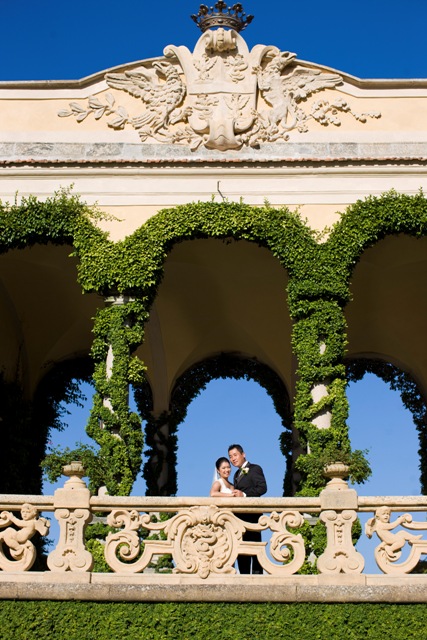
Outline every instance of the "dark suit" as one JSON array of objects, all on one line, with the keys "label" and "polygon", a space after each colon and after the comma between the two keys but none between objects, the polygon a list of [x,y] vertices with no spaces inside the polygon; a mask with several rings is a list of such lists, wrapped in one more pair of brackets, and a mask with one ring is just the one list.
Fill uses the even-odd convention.
[{"label": "dark suit", "polygon": [[[234,487],[246,494],[246,497],[260,497],[267,492],[267,486],[263,471],[259,465],[248,463],[244,469],[248,469],[247,474],[238,469],[234,476]],[[252,573],[262,573],[262,568],[255,556],[250,556],[242,555],[238,557],[238,566],[241,574],[247,574],[251,573],[251,564],[252,566]],[[246,531],[243,536],[243,540],[248,541],[261,541],[261,532]],[[254,523],[258,522],[259,514],[251,513],[238,513],[238,517],[245,521]]]}]

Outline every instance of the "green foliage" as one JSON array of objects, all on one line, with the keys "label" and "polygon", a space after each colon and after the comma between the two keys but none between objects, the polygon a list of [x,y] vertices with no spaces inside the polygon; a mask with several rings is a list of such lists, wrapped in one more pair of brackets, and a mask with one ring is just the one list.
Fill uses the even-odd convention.
[{"label": "green foliage", "polygon": [[[111,494],[129,494],[141,464],[143,440],[140,417],[128,410],[128,386],[135,385],[141,415],[147,420],[147,445],[152,459],[145,471],[150,491],[154,491],[160,468],[166,461],[172,469],[176,462],[177,428],[191,399],[215,376],[248,377],[263,384],[272,397],[284,423],[281,446],[288,463],[285,491],[290,492],[291,454],[290,411],[284,391],[264,365],[255,361],[240,362],[239,366],[231,359],[222,368],[209,362],[200,364],[185,374],[176,387],[168,410],[161,416],[151,416],[150,394],[144,381],[144,365],[134,354],[144,338],[144,327],[163,275],[164,262],[175,243],[201,238],[229,238],[253,242],[270,250],[289,275],[287,301],[293,324],[292,345],[298,361],[294,421],[303,448],[309,444],[310,454],[298,458],[302,492],[311,495],[319,492],[325,482],[319,467],[339,450],[348,457],[353,479],[363,481],[370,471],[361,451],[352,452],[348,436],[345,357],[346,337],[345,306],[350,299],[350,276],[363,251],[388,234],[406,233],[419,238],[427,234],[427,202],[422,193],[415,196],[401,195],[391,192],[379,198],[370,197],[351,206],[333,228],[327,241],[321,242],[298,215],[285,208],[253,207],[240,203],[194,203],[160,211],[124,241],[113,243],[96,226],[101,214],[64,190],[42,203],[33,198],[23,199],[20,205],[0,204],[0,252],[40,243],[69,244],[78,260],[78,277],[82,290],[113,297],[113,303],[99,309],[94,322],[93,358],[95,395],[87,430],[100,449],[86,452],[93,489],[104,483]],[[73,395],[72,386],[50,397],[51,415],[41,434],[37,457],[45,444],[49,427],[60,425],[59,400]],[[419,417],[422,450],[427,451],[424,421],[424,401],[400,379],[399,384],[412,409]],[[21,424],[32,424],[33,407],[22,404],[17,410]],[[319,430],[312,421],[324,412],[331,414],[331,428]],[[154,433],[165,441],[165,459],[154,455]],[[326,393],[319,402],[314,402],[310,391],[319,383],[326,385]],[[62,461],[60,451],[44,467],[56,474]],[[161,492],[176,493],[176,479],[172,476]],[[107,371],[106,359],[110,348],[113,355],[112,371]],[[118,293],[125,296],[120,305],[117,299]],[[422,458],[424,483],[426,461]],[[61,452],[63,461],[71,452]]]},{"label": "green foliage", "polygon": [[334,462],[341,462],[349,466],[349,471],[348,477],[352,483],[364,483],[371,474],[371,469],[369,464],[365,457],[367,450],[345,450],[338,448],[334,442],[327,441],[325,437],[325,445],[321,449],[321,453],[316,455],[312,453],[300,457],[296,464],[297,468],[306,474],[307,478],[310,478],[311,485],[306,484],[304,488],[300,491],[300,495],[310,496],[318,494],[325,481],[324,471],[326,466]]},{"label": "green foliage", "polygon": [[344,291],[344,286],[349,280],[356,264],[365,250],[376,243],[387,235],[394,235],[403,233],[416,237],[421,237],[427,235],[427,201],[421,190],[416,196],[399,194],[392,190],[379,198],[371,196],[350,206],[332,230],[328,242],[323,245],[323,261],[330,264],[331,271],[334,275],[333,282],[333,290],[338,296],[340,288],[343,293],[341,300],[347,302],[350,298],[350,292],[347,287]]},{"label": "green foliage", "polygon": [[88,602],[2,601],[0,605],[0,625],[3,637],[19,640],[47,640],[51,638],[73,640],[115,640],[123,637],[129,640],[203,640],[220,637],[229,640],[252,640],[257,637],[266,640],[292,640],[299,638],[306,640],[340,640],[344,637],[348,640],[376,640],[384,636],[399,640],[411,638],[425,638],[425,604],[408,604],[288,603],[114,603]]},{"label": "green foliage", "polygon": [[76,443],[76,447],[73,449],[56,447],[48,449],[49,453],[41,462],[41,466],[47,478],[51,483],[55,483],[63,474],[63,467],[73,461],[81,461],[89,479],[89,488],[94,489],[102,485],[109,462],[108,458],[107,461],[98,453],[94,447],[80,443]]},{"label": "green foliage", "polygon": [[[109,461],[102,484],[106,485],[110,494],[126,495],[130,492],[137,474],[141,466],[141,460],[143,440],[140,417],[129,410],[128,396],[130,384],[140,383],[144,376],[144,366],[138,359],[132,356],[132,352],[143,340],[143,324],[148,315],[140,301],[131,300],[121,304],[114,304],[98,311],[94,327],[95,337],[92,350],[95,366],[94,378],[96,393],[87,429],[87,433],[96,441],[100,448],[99,457]],[[106,362],[109,348],[113,350],[112,372],[106,372]]]},{"label": "green foliage", "polygon": [[93,538],[85,541],[85,546],[87,550],[91,553],[93,557],[94,563],[92,571],[98,573],[111,573],[112,571],[105,559],[104,552],[104,545],[99,539]]}]

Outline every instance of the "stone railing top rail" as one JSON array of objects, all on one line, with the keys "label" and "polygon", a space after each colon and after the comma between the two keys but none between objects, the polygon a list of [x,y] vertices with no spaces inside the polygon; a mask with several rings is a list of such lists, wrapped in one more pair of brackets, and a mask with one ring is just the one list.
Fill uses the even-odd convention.
[{"label": "stone railing top rail", "polygon": [[[170,506],[181,507],[191,506],[196,504],[200,505],[223,504],[234,508],[245,507],[246,511],[249,504],[260,509],[265,508],[289,507],[298,508],[320,507],[321,497],[271,497],[249,498],[235,498],[231,497],[217,498],[202,496],[173,496],[169,497],[157,496],[128,496],[90,495],[89,500],[92,507],[115,507],[121,505],[131,507],[166,507]],[[400,496],[386,495],[367,496],[357,495],[359,508],[372,508],[386,504],[390,506],[401,506],[427,508],[427,496],[421,495]],[[54,495],[26,494],[0,494],[0,509],[3,504],[9,508],[15,504],[19,506],[26,502],[38,504],[44,508],[53,507],[54,501]]]}]

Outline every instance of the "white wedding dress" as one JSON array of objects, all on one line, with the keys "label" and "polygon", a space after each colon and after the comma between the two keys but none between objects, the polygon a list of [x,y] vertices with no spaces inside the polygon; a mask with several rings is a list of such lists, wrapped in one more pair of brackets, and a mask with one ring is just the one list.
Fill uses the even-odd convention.
[{"label": "white wedding dress", "polygon": [[232,489],[229,489],[222,478],[219,478],[218,480],[220,484],[220,491],[223,493],[232,494]]}]

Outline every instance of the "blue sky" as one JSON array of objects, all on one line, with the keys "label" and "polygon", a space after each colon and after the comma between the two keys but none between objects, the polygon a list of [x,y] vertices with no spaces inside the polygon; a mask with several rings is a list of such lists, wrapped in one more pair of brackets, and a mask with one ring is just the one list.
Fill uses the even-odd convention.
[{"label": "blue sky", "polygon": [[[120,64],[162,55],[163,48],[169,44],[194,46],[200,32],[188,16],[198,11],[199,2],[170,0],[154,3],[130,1],[115,2],[61,3],[51,0],[0,0],[0,13],[3,27],[0,42],[0,81],[22,80],[77,79]],[[363,0],[353,1],[331,0],[327,3],[311,0],[300,3],[248,0],[244,5],[246,12],[255,14],[254,21],[243,34],[250,47],[260,43],[277,45],[280,49],[297,52],[299,58],[325,65],[362,78],[427,78],[427,56],[425,50],[425,26],[427,22],[427,2],[423,0]],[[254,383],[230,381],[211,382],[207,390],[190,405],[187,419],[180,429],[178,465],[180,495],[206,495],[209,491],[215,458],[226,453],[228,443],[241,441],[251,461],[262,464],[266,472],[270,496],[281,494],[284,465],[278,446],[280,422],[266,393]],[[350,386],[350,431],[354,448],[367,448],[373,469],[373,478],[359,490],[365,495],[419,493],[417,447],[416,433],[409,413],[403,409],[399,397],[373,376],[367,376],[362,382]],[[84,427],[88,408],[72,412],[68,431],[52,435],[53,443],[73,445],[76,440],[84,439]],[[139,480],[134,493],[144,493],[144,484]]]},{"label": "blue sky", "polygon": [[[189,16],[197,12],[200,2],[193,0],[163,0],[156,2],[133,0],[69,3],[52,0],[0,0],[2,31],[0,42],[0,80],[62,79],[80,78],[113,66],[162,54],[163,47],[170,44],[193,46],[198,36],[198,29]],[[284,50],[296,52],[299,58],[330,66],[360,77],[427,77],[425,46],[425,28],[427,16],[427,3],[423,0],[349,0],[289,2],[281,0],[248,0],[243,3],[247,13],[254,14],[255,19],[244,33],[250,47],[258,43],[273,44]]]}]

